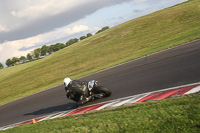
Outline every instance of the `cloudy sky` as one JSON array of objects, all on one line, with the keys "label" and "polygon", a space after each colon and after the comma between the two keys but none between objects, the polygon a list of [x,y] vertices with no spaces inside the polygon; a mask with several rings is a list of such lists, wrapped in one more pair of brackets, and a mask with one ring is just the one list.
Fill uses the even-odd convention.
[{"label": "cloudy sky", "polygon": [[93,34],[103,27],[106,26],[112,27],[129,20],[154,12],[177,4],[187,0],[0,0],[0,62],[4,64],[4,67],[6,67],[5,62],[7,59],[15,57],[25,56],[31,51],[38,47],[45,45],[56,44],[54,43],[60,42],[64,43],[73,38],[78,38],[89,33]]}]

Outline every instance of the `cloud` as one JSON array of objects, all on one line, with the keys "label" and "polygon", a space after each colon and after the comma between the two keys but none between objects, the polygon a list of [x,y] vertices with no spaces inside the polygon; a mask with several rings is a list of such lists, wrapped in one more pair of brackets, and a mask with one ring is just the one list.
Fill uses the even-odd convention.
[{"label": "cloud", "polygon": [[71,1],[67,0],[66,1],[62,0],[33,0],[35,1],[27,0],[17,0],[13,1],[3,0],[0,3],[0,21],[1,19],[0,25],[4,25],[10,30],[6,33],[5,30],[0,31],[0,43],[4,42],[5,40],[9,41],[22,39],[33,36],[43,33],[48,32],[57,28],[62,27],[79,20],[87,16],[104,7],[107,7],[132,0],[123,0],[125,1],[117,0],[113,1],[113,0],[85,0],[84,1],[76,0]]},{"label": "cloud", "polygon": [[144,10],[140,10],[136,9],[137,10],[133,10],[133,13],[138,13],[143,11]]},{"label": "cloud", "polygon": [[21,47],[29,45],[30,46],[34,44],[30,43],[29,42],[30,39],[28,39],[26,40],[10,41],[5,42],[2,44],[0,44],[0,62],[2,62],[5,66],[5,61],[10,58],[22,56],[27,54],[30,50],[24,51],[15,50],[18,49]]},{"label": "cloud", "polygon": [[63,33],[66,33],[70,35],[71,34],[80,33],[78,32],[86,31],[90,28],[89,27],[85,25],[75,25],[74,27],[70,28],[63,28],[61,32],[63,31]]},{"label": "cloud", "polygon": [[[43,16],[52,16],[61,13],[61,12],[70,10],[74,8],[79,5],[81,5],[85,3],[90,2],[90,0],[79,1],[79,3],[78,4],[76,0],[70,1],[48,0],[49,1],[44,0],[40,0],[40,1],[35,0],[33,3],[33,1],[29,1],[28,6],[25,6],[17,10],[14,10],[10,13],[14,16],[20,18],[25,18],[30,19],[41,18]],[[38,2],[35,2],[36,1]]]},{"label": "cloud", "polygon": [[100,29],[95,27],[96,28],[91,29],[86,25],[84,25],[75,23],[68,26],[63,27],[56,30],[35,36],[24,39],[17,40],[13,41],[5,41],[4,43],[0,44],[0,62],[5,62],[7,59],[15,57],[26,56],[28,52],[29,53],[35,49],[44,45],[49,45],[56,40],[58,40],[57,41],[67,37],[68,36],[84,32],[88,32]]},{"label": "cloud", "polygon": [[0,50],[1,52],[3,48],[1,44],[0,46]]},{"label": "cloud", "polygon": [[5,27],[1,25],[0,26],[0,32],[6,32],[10,30]]},{"label": "cloud", "polygon": [[[29,46],[24,46],[19,48],[18,50],[20,51],[24,51],[40,47],[43,45],[49,45],[53,43],[51,42],[56,42],[57,44],[59,39],[60,40],[63,38],[67,38],[67,36],[68,36],[79,33],[86,31],[89,31],[89,27],[85,25],[68,25],[70,26],[63,27],[54,31],[49,32],[42,34],[32,37],[29,38],[29,40],[25,39],[24,38],[25,43],[29,41],[33,43],[33,45]],[[38,41],[35,41],[36,40]]]}]

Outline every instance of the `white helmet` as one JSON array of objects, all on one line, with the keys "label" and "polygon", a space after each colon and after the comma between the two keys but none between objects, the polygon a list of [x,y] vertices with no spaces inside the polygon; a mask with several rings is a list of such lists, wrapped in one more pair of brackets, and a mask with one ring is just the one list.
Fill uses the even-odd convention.
[{"label": "white helmet", "polygon": [[72,80],[68,77],[63,80],[65,81],[63,81],[65,86],[67,87],[68,85]]}]

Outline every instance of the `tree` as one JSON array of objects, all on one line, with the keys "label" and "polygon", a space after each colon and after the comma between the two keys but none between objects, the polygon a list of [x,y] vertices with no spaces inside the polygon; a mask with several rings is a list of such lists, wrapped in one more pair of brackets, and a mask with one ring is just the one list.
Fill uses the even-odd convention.
[{"label": "tree", "polygon": [[36,52],[37,53],[40,55],[41,55],[41,48],[38,48],[34,50],[34,56]]},{"label": "tree", "polygon": [[54,44],[54,50],[55,52],[61,49],[59,45],[60,44],[56,44],[55,46]]},{"label": "tree", "polygon": [[51,46],[47,46],[47,53],[50,54],[52,53],[52,51],[50,47]]},{"label": "tree", "polygon": [[61,43],[57,43],[54,45],[50,45],[50,47],[51,51],[55,52],[59,50],[64,48],[65,46],[65,44]]},{"label": "tree", "polygon": [[4,67],[2,63],[0,63],[0,69],[3,69]]},{"label": "tree", "polygon": [[88,37],[92,36],[92,34],[90,33],[88,33],[87,36]]},{"label": "tree", "polygon": [[80,40],[76,38],[72,39],[74,40],[74,43],[78,42]]},{"label": "tree", "polygon": [[27,59],[30,60],[32,60],[32,57],[30,53],[27,54]]},{"label": "tree", "polygon": [[19,58],[13,57],[12,60],[12,64],[15,65],[16,63],[20,61]]},{"label": "tree", "polygon": [[9,67],[12,66],[13,62],[12,63],[11,59],[7,59],[6,61],[6,65]]},{"label": "tree", "polygon": [[50,47],[53,52],[54,52],[58,51],[58,47],[57,49],[56,45],[51,45]]},{"label": "tree", "polygon": [[50,48],[51,52],[54,52],[54,45],[50,45]]},{"label": "tree", "polygon": [[86,37],[85,36],[81,36],[80,39],[81,40],[85,39]]},{"label": "tree", "polygon": [[102,28],[102,31],[104,31],[110,28],[108,27],[110,26],[106,26]]},{"label": "tree", "polygon": [[47,52],[48,47],[45,45],[43,45],[41,49],[41,56],[45,56]]},{"label": "tree", "polygon": [[34,58],[38,59],[39,57],[39,53],[36,51],[34,51]]},{"label": "tree", "polygon": [[66,47],[71,45],[71,44],[70,40],[66,42]]},{"label": "tree", "polygon": [[34,50],[32,54],[32,58],[33,56],[36,60],[37,59],[40,57],[41,48],[38,48]]},{"label": "tree", "polygon": [[23,64],[26,60],[25,56],[21,56],[19,59],[20,59],[21,62],[22,60]]},{"label": "tree", "polygon": [[110,26],[106,26],[104,27],[95,34],[97,34],[110,28],[108,27]]},{"label": "tree", "polygon": [[61,49],[65,48],[65,45],[62,43],[58,43]]},{"label": "tree", "polygon": [[72,39],[71,39],[67,42],[66,43],[66,47],[75,43],[78,42],[78,39],[76,38]]}]

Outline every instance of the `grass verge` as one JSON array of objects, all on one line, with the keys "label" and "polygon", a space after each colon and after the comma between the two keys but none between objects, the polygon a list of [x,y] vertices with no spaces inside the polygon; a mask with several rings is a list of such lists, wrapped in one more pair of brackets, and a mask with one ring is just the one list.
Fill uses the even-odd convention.
[{"label": "grass verge", "polygon": [[49,133],[78,132],[82,133],[83,132],[87,133],[92,132],[99,133],[110,132],[108,133],[117,132],[145,132],[143,133],[150,132],[157,132],[168,133],[185,132],[190,133],[188,132],[196,133],[200,131],[200,94],[192,94],[190,95],[166,99],[159,101],[153,101],[149,102],[123,106],[113,109],[104,110],[96,112],[70,116],[39,122],[35,124],[30,124],[24,125],[11,129],[5,130],[0,132],[5,133],[13,133],[17,132],[24,133]]},{"label": "grass verge", "polygon": [[21,65],[3,69],[0,70],[0,105],[4,104],[17,99],[57,85],[62,84],[63,79],[67,76],[72,78],[76,78],[96,72],[100,70],[114,66],[118,64],[144,56],[158,51],[200,38],[200,0],[189,0],[188,2],[147,15],[124,23],[103,32],[81,41],[57,52],[42,59]]}]

